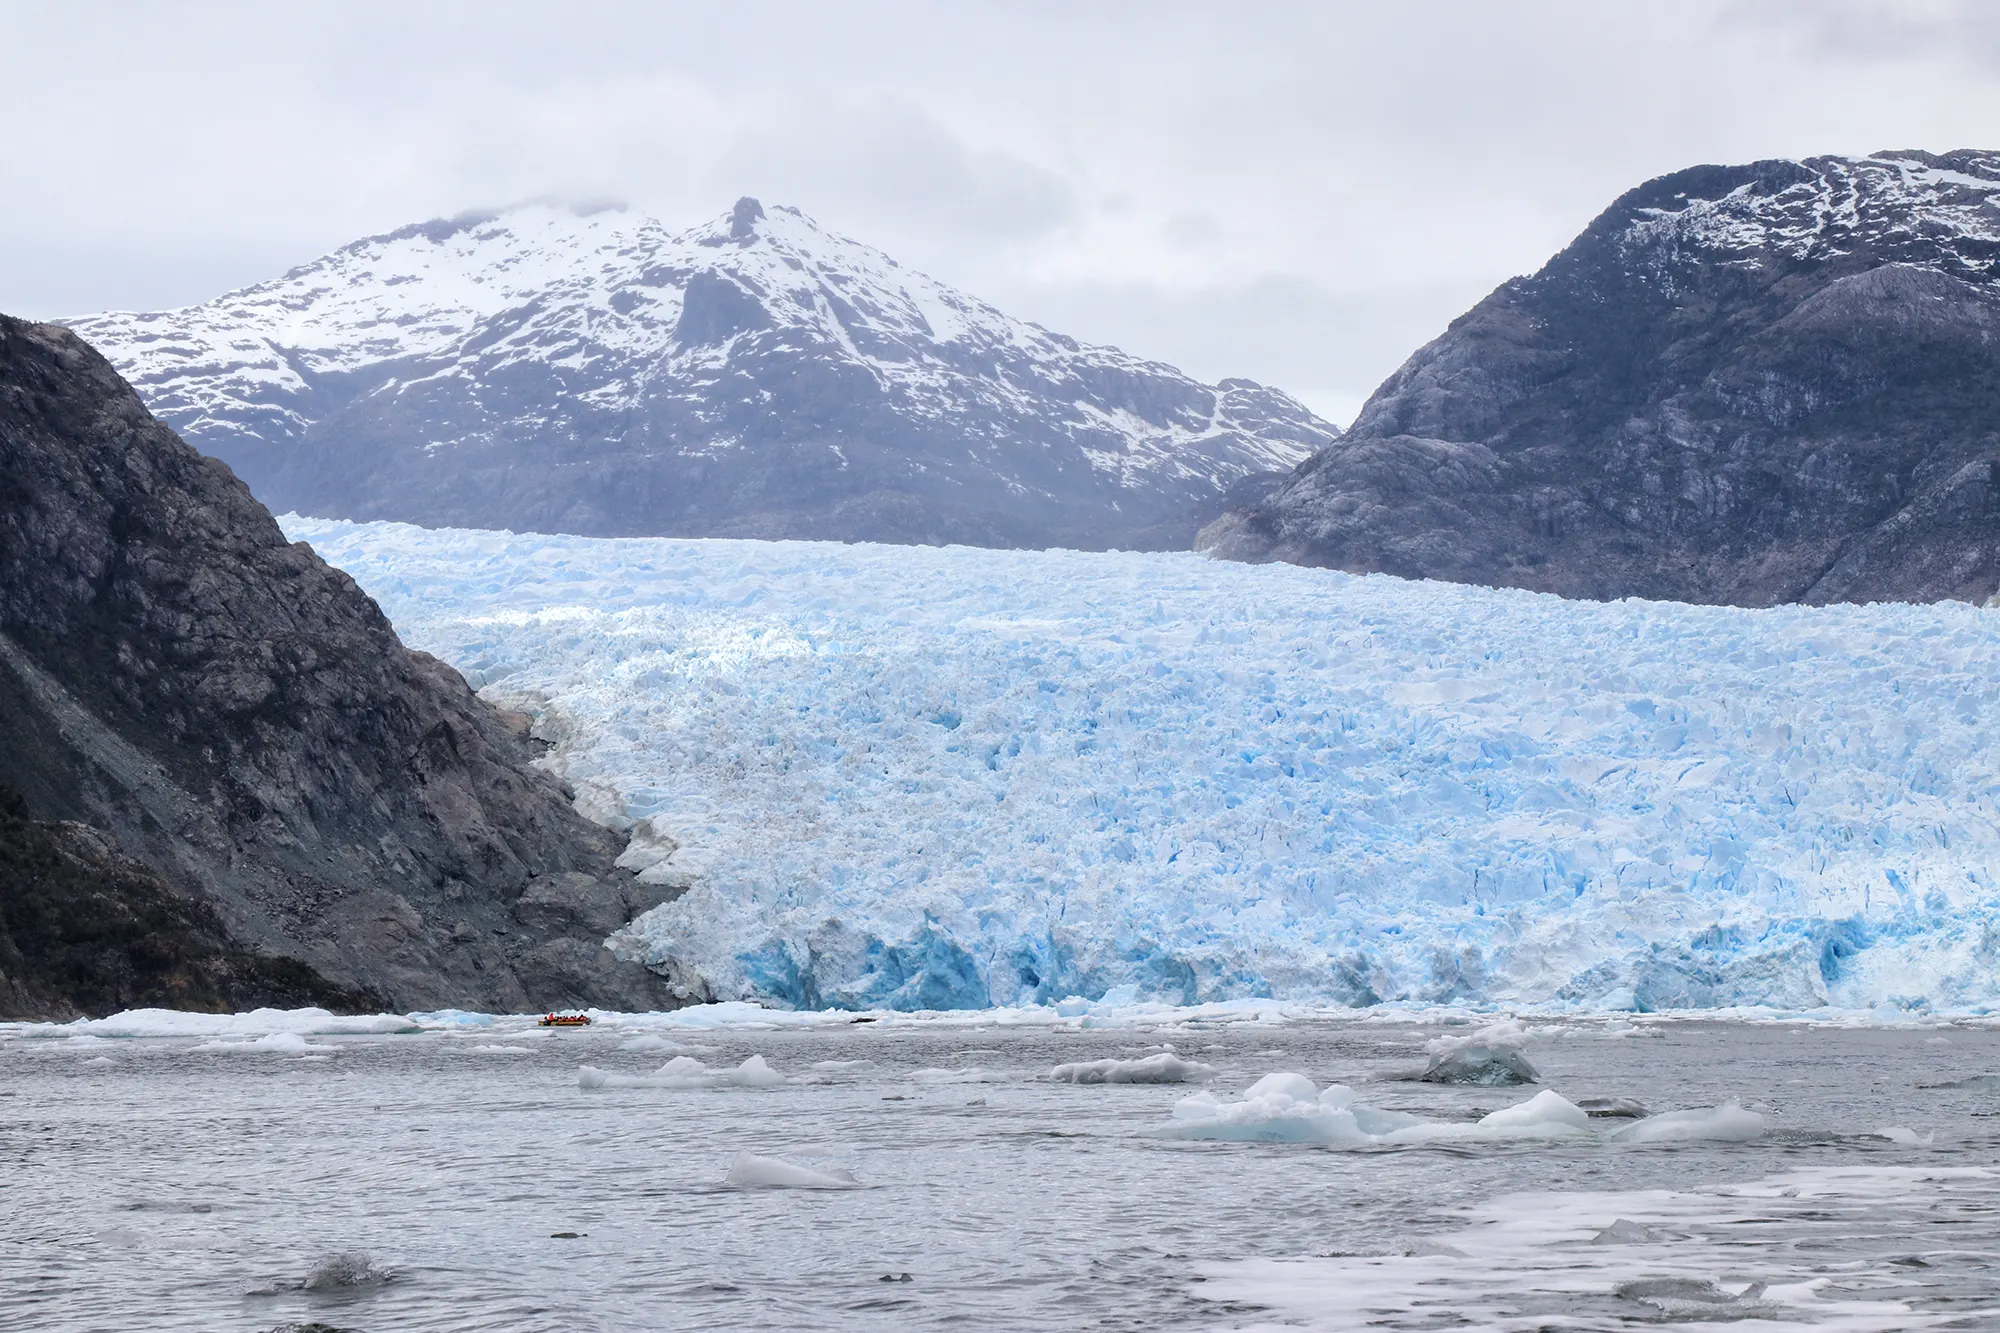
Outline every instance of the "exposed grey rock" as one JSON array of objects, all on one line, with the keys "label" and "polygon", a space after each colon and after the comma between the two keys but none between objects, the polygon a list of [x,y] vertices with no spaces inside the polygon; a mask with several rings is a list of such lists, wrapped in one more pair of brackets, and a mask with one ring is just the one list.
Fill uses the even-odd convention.
[{"label": "exposed grey rock", "polygon": [[[244,957],[293,960],[332,989],[366,993],[400,1009],[447,1005],[514,1010],[580,1003],[662,1008],[675,1002],[660,979],[602,948],[603,924],[661,894],[613,866],[625,840],[579,817],[554,779],[530,767],[517,725],[480,702],[449,666],[404,648],[374,603],[303,544],[293,545],[225,466],[197,454],[151,416],[105,361],[68,330],[0,318],[0,782],[19,790],[32,821],[75,821],[99,829],[119,855],[155,868],[174,890],[202,908],[188,947]],[[218,998],[241,1003],[243,986]]]},{"label": "exposed grey rock", "polygon": [[1534,589],[1587,598],[1634,596],[1725,604],[1993,598],[2000,582],[2000,153],[1898,153],[1684,170],[1629,191],[1535,276],[1506,282],[1378,388],[1347,436],[1314,456],[1265,502],[1238,507],[1202,531],[1198,546],[1222,556]]},{"label": "exposed grey rock", "polygon": [[1339,433],[1286,395],[1242,379],[1202,385],[1173,368],[1063,337],[995,310],[786,209],[743,199],[728,214],[682,235],[621,210],[584,214],[538,206],[425,224],[357,242],[280,278],[182,311],[92,316],[70,322],[126,373],[148,404],[196,446],[229,462],[268,505],[320,516],[588,534],[773,537],[983,545],[1188,548],[1200,526],[1222,512],[1230,486],[1255,473],[1283,474]]}]

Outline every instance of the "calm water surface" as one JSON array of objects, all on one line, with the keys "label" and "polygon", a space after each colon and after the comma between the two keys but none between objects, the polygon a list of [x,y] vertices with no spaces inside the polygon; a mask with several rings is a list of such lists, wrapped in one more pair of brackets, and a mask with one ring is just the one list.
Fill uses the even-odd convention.
[{"label": "calm water surface", "polygon": [[[1600,1142],[1368,1151],[1164,1140],[1152,1134],[1188,1087],[1058,1085],[1039,1076],[1059,1062],[1175,1049],[1217,1067],[1216,1088],[1233,1092],[1273,1069],[1358,1084],[1419,1062],[1428,1028],[1347,1021],[1240,1022],[1100,1030],[875,1024],[811,1030],[675,1033],[713,1067],[759,1055],[794,1081],[772,1089],[579,1088],[578,1065],[648,1073],[669,1053],[620,1050],[632,1032],[498,1029],[313,1039],[310,1052],[196,1052],[188,1039],[102,1042],[0,1037],[0,1329],[261,1331],[310,1321],[363,1333],[415,1330],[899,1329],[1470,1328],[2000,1329],[2000,1135],[2000,1088],[1923,1086],[2000,1071],[2000,1033],[1670,1022],[1648,1037],[1605,1037],[1592,1025],[1530,1046],[1550,1085],[1568,1096],[1633,1096],[1658,1111],[1737,1098],[1769,1115],[1761,1140],[1633,1149]],[[1362,1099],[1438,1119],[1461,1119],[1524,1099],[1526,1092],[1380,1081]],[[866,1189],[726,1189],[722,1179],[742,1150],[853,1172]],[[329,1293],[297,1289],[317,1262],[346,1251],[366,1255],[393,1280]],[[1591,1244],[1588,1236],[1615,1216],[1645,1229],[1639,1244]],[[1875,1136],[1888,1125],[1935,1136],[1927,1148]]]}]

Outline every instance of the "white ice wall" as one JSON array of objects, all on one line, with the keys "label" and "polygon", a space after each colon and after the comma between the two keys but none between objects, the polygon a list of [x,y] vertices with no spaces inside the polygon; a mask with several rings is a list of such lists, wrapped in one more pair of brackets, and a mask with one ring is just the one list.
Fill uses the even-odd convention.
[{"label": "white ice wall", "polygon": [[678,540],[590,540],[289,519],[286,526],[374,593],[409,642],[454,662],[494,698],[535,700],[561,770],[598,815],[639,822],[638,864],[655,829],[682,845],[652,876],[697,875],[696,888],[631,928],[620,947],[679,962],[722,998],[946,1008],[1129,987],[1173,1000],[1243,995],[1646,1005],[1988,1004],[1999,992],[2000,616],[1961,605],[1747,611],[1632,602],[1607,604],[1193,557]]}]

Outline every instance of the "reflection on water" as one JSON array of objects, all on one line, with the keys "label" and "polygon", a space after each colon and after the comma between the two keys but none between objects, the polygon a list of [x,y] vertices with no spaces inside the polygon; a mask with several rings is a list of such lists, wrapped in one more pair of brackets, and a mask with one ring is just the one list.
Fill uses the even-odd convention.
[{"label": "reflection on water", "polygon": [[[0,1040],[0,1328],[258,1331],[313,1322],[349,1330],[1104,1329],[1273,1326],[1495,1329],[2000,1327],[2000,1184],[1994,1166],[2000,1033],[1673,1023],[1651,1038],[1573,1034],[1531,1047],[1547,1083],[1570,1098],[1632,1098],[1657,1112],[1740,1099],[1770,1126],[1752,1142],[1463,1141],[1397,1150],[1175,1140],[1157,1134],[1189,1087],[1049,1080],[1055,1065],[1150,1057],[1168,1041],[1227,1095],[1278,1069],[1359,1087],[1371,1105],[1442,1121],[1474,1119],[1536,1091],[1369,1080],[1408,1067],[1439,1028],[1332,1021],[1180,1023],[1121,1030],[892,1025],[699,1033],[699,1047],[605,1028],[313,1036],[308,1051],[197,1048],[198,1040]],[[657,1076],[664,1055],[692,1053],[712,1072],[760,1057],[785,1083]],[[579,1087],[581,1065],[622,1077]]]}]

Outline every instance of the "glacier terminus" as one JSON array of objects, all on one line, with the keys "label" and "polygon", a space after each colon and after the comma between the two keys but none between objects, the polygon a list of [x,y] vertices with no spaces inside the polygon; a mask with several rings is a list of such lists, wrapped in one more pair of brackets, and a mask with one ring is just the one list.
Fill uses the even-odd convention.
[{"label": "glacier terminus", "polygon": [[492,701],[528,709],[585,811],[634,833],[626,864],[686,891],[613,937],[614,948],[667,974],[687,997],[810,1008],[956,1009],[1084,999],[1186,1003],[1254,996],[1335,1002],[1654,1010],[1733,1008],[1982,1011],[2000,1000],[1991,874],[2000,846],[2000,746],[1985,723],[2000,702],[2000,620],[1965,603],[1745,609],[1634,601],[1607,603],[1167,553],[1006,552],[793,542],[553,537],[288,518],[284,525],[376,596],[408,641],[453,663]]}]

